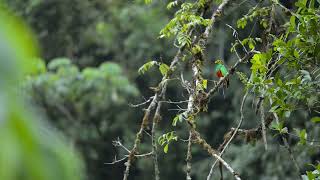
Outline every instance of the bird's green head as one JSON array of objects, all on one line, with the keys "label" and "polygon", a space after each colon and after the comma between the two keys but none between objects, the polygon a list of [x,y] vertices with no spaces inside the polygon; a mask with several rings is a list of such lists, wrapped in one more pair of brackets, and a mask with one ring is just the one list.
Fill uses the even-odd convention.
[{"label": "bird's green head", "polygon": [[220,60],[216,60],[215,63],[216,64],[223,64],[223,61],[219,59]]}]

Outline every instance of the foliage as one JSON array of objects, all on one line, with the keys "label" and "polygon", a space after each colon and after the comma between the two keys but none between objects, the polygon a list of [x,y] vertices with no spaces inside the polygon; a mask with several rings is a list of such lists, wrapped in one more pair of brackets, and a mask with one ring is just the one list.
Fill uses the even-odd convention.
[{"label": "foliage", "polygon": [[131,99],[139,94],[135,86],[130,83],[128,79],[123,74],[122,68],[117,64],[110,62],[102,63],[99,67],[95,68],[88,67],[81,70],[76,66],[67,58],[57,58],[50,61],[46,72],[35,76],[31,76],[25,84],[24,88],[31,97],[29,100],[33,102],[36,107],[43,108],[46,114],[59,130],[64,132],[82,153],[87,162],[88,173],[89,177],[109,176],[110,172],[91,173],[93,169],[101,168],[107,160],[111,159],[114,151],[111,147],[112,141],[123,132],[123,129],[127,128],[127,115],[130,114],[126,109],[127,103]]},{"label": "foliage", "polygon": [[[271,19],[263,28],[270,28],[265,31],[267,38],[264,43],[267,44],[267,49],[254,55],[251,61],[251,72],[250,79],[243,81],[248,89],[258,97],[266,98],[265,106],[270,108],[269,112],[276,113],[280,118],[282,124],[274,125],[275,129],[281,134],[288,134],[291,130],[283,126],[284,122],[293,129],[295,129],[292,119],[292,113],[303,110],[308,111],[310,116],[318,111],[320,97],[319,88],[319,51],[320,37],[319,24],[320,18],[318,14],[320,9],[315,7],[315,1],[298,0],[295,4],[298,7],[293,11],[289,10],[277,1],[273,1],[269,6],[261,8],[253,8],[250,15],[243,18],[238,21],[238,27],[244,28],[247,24],[246,20],[249,18],[251,21],[255,18],[264,18],[268,15]],[[273,32],[273,27],[276,20],[274,15],[276,6],[289,12],[289,17],[282,27],[287,27],[281,32]],[[307,131],[314,131],[314,127],[308,130],[304,129],[300,130],[296,129],[297,135],[299,138],[299,145],[307,146]],[[314,179],[310,172],[308,178]],[[250,46],[250,49],[254,49],[255,44]],[[313,119],[312,123],[315,123],[315,119]]]},{"label": "foliage", "polygon": [[320,165],[318,162],[318,164],[314,169],[313,171],[307,171],[306,175],[303,175],[302,178],[304,180],[304,179],[308,180],[312,180],[315,179],[315,180],[320,178]]},{"label": "foliage", "polygon": [[25,75],[34,72],[34,59],[37,55],[35,46],[31,35],[23,23],[10,12],[6,10],[2,3],[0,5],[0,35],[1,39],[0,46],[0,94],[1,100],[0,105],[1,109],[0,114],[0,142],[1,146],[0,157],[0,179],[12,180],[35,179],[44,179],[48,180],[61,179],[69,180],[82,179],[82,163],[77,155],[71,147],[65,143],[65,139],[60,136],[54,131],[33,112],[34,109],[29,108],[27,104],[23,101],[23,97],[17,91],[19,85],[23,80]]},{"label": "foliage", "polygon": [[[210,19],[205,19],[197,13],[199,9],[204,7],[206,2],[205,0],[201,0],[193,3],[185,2],[181,4],[181,9],[177,10],[174,17],[170,21],[160,32],[160,38],[175,36],[176,36],[177,43],[177,47],[190,46],[191,44],[191,37],[189,36],[189,32],[192,27],[195,27],[200,25],[204,26],[208,26],[211,24]],[[170,9],[174,6],[177,5],[177,2],[170,2],[167,6],[168,9]]]},{"label": "foliage", "polygon": [[[255,128],[261,123],[258,115],[251,111],[259,98],[264,97],[263,107],[271,113],[276,113],[280,118],[280,123],[274,122],[271,129],[267,131],[269,148],[266,152],[259,141],[249,144],[237,138],[223,157],[246,179],[294,179],[298,177],[280,137],[286,137],[302,171],[307,171],[306,175],[311,177],[316,168],[310,168],[309,163],[316,165],[319,158],[319,151],[315,142],[319,136],[318,118],[319,96],[319,4],[315,1],[297,1],[296,6],[292,6],[294,1],[258,1],[252,0],[232,3],[219,18],[209,39],[208,45],[192,44],[191,28],[196,27],[194,34],[198,34],[212,23],[207,13],[202,16],[199,12],[204,6],[208,1],[203,0],[183,1],[161,1],[139,0],[133,2],[100,0],[94,1],[25,1],[9,0],[9,5],[18,14],[22,15],[33,28],[43,48],[44,58],[48,64],[46,67],[42,61],[35,62],[35,70],[27,76],[26,90],[34,105],[43,109],[50,121],[69,138],[83,154],[87,167],[88,179],[118,179],[123,173],[123,165],[108,166],[103,163],[113,160],[117,151],[110,142],[120,136],[126,147],[131,147],[134,137],[133,132],[137,128],[142,115],[141,111],[126,106],[139,94],[135,87],[139,89],[142,96],[149,97],[151,92],[147,87],[152,86],[162,78],[159,74],[147,70],[156,65],[162,76],[173,75],[168,84],[166,99],[183,102],[189,94],[179,86],[180,70],[187,81],[192,82],[190,70],[191,56],[203,54],[206,60],[197,64],[202,66],[203,78],[198,89],[208,92],[214,85],[213,64],[210,59],[223,59],[227,64],[231,64],[244,54],[246,48],[255,53],[248,66],[242,65],[237,69],[241,82],[233,77],[224,98],[219,91],[208,104],[208,112],[202,113],[197,119],[197,129],[212,146],[218,147],[223,139],[223,134],[229,130],[239,117],[239,103],[244,91],[249,90],[248,99],[253,102],[244,106],[245,119],[241,128]],[[179,141],[172,144],[172,140],[188,138],[187,130],[178,121],[184,122],[184,118],[176,104],[164,103],[163,107],[171,111],[162,110],[160,128],[162,132],[171,132],[163,135],[156,133],[166,153],[159,152],[159,161],[162,179],[184,179],[186,143]],[[192,150],[193,160],[192,179],[205,179],[213,160],[197,147]],[[130,174],[137,179],[150,179],[153,169],[150,159],[140,159]],[[173,71],[169,70],[168,66],[175,50],[183,46],[186,52],[178,63],[179,67]],[[150,146],[142,145],[139,149],[139,153],[150,152]],[[126,151],[118,150],[119,157],[126,155]],[[148,76],[138,76],[137,69],[142,74],[148,72]],[[230,26],[238,26],[239,29],[230,31]],[[158,60],[148,62],[138,69],[147,59]],[[179,108],[186,108],[186,104],[179,103]],[[150,142],[148,136],[141,141]],[[233,177],[224,173],[227,180]],[[218,179],[218,172],[213,178]],[[111,62],[102,65],[106,61]]]},{"label": "foliage", "polygon": [[[127,67],[130,74],[130,78],[137,76],[136,71],[141,61],[146,59],[155,58],[155,54],[161,54],[165,57],[173,51],[169,50],[165,53],[160,53],[162,49],[170,44],[154,38],[158,34],[159,30],[166,22],[168,16],[162,9],[165,3],[156,1],[144,6],[144,0],[136,0],[129,3],[126,1],[113,1],[97,0],[93,2],[88,1],[68,0],[47,1],[41,0],[29,0],[25,1],[15,0],[5,0],[16,13],[22,16],[38,35],[37,38],[40,42],[43,56],[46,61],[59,57],[67,57],[81,67],[92,66],[96,66],[105,61],[113,61],[121,64]],[[145,2],[152,2],[149,0]]]},{"label": "foliage", "polygon": [[159,66],[159,70],[163,77],[164,76],[168,73],[168,72],[170,68],[169,67],[169,66],[164,63],[159,62],[155,61],[150,61],[146,63],[141,67],[140,67],[138,71],[140,74],[144,74],[147,71],[152,67],[155,65]]},{"label": "foliage", "polygon": [[300,0],[296,3],[298,7],[297,12],[291,12],[290,20],[287,25],[288,27],[287,31],[277,36],[272,34],[269,34],[272,46],[265,52],[260,52],[254,55],[251,61],[251,68],[252,72],[250,76],[250,80],[246,84],[247,88],[254,92],[259,96],[264,97],[269,101],[270,99],[270,112],[275,112],[281,117],[289,118],[292,112],[302,108],[313,111],[318,105],[320,93],[316,90],[319,89],[318,76],[317,70],[319,70],[318,51],[317,47],[320,42],[319,33],[319,23],[320,19],[317,13],[318,10],[313,8],[314,1],[310,1],[308,6]]},{"label": "foliage", "polygon": [[158,141],[161,146],[164,146],[164,149],[163,149],[165,153],[167,153],[169,148],[169,145],[173,139],[174,140],[177,141],[177,136],[176,136],[174,131],[164,134],[158,138]]}]

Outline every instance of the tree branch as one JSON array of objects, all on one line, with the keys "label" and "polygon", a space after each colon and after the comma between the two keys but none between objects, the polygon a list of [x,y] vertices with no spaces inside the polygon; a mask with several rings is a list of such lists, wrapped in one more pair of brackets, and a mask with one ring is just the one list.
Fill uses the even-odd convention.
[{"label": "tree branch", "polygon": [[[127,162],[125,164],[126,168],[124,172],[123,180],[127,180],[129,175],[130,167],[133,161],[135,156],[134,155],[136,152],[142,138],[142,133],[144,130],[149,121],[150,115],[152,110],[154,110],[158,104],[160,99],[162,98],[162,96],[166,94],[167,85],[168,83],[167,78],[168,80],[174,71],[179,60],[181,55],[185,49],[186,45],[183,45],[178,51],[174,57],[169,67],[168,73],[164,76],[163,77],[161,81],[158,85],[159,90],[155,92],[154,98],[152,100],[145,112],[139,131],[137,132],[135,141]],[[194,31],[195,27],[190,30],[189,35],[192,35],[193,31]],[[203,12],[199,14],[203,14]],[[211,0],[210,2],[207,3],[211,3]]]},{"label": "tree branch", "polygon": [[265,149],[266,150],[267,150],[267,146],[266,131],[265,118],[265,114],[263,104],[264,100],[263,98],[265,97],[262,97],[262,99],[260,103],[260,108],[259,106],[260,110],[261,122],[262,127],[261,125],[262,129],[262,136]]},{"label": "tree branch", "polygon": [[241,63],[246,61],[252,57],[254,53],[254,52],[251,51],[247,53],[243,58],[238,60],[231,68],[229,73],[224,77],[220,79],[216,85],[211,89],[209,91],[207,94],[207,97],[209,100],[210,101],[212,95],[217,92],[219,88],[227,78],[228,78],[234,73],[236,69],[240,64]]},{"label": "tree branch", "polygon": [[186,174],[187,172],[186,179],[186,180],[190,180],[192,179],[191,176],[191,169],[192,165],[191,163],[192,155],[191,151],[192,141],[192,132],[190,131],[189,133],[188,146],[186,161],[187,163]]},{"label": "tree branch", "polygon": [[[247,99],[248,91],[246,91],[245,95],[243,97],[240,109],[240,113],[241,115],[240,120],[236,129],[227,134],[229,136],[226,136],[226,137],[223,144],[221,145],[220,146],[218,150],[220,151],[219,156],[223,157],[222,156],[223,154],[226,149],[231,142],[233,140],[242,124],[244,117],[243,110],[246,99]],[[216,160],[211,167],[210,171],[207,177],[207,180],[210,180],[212,176],[213,172],[213,170],[215,166],[218,161],[219,160]],[[230,135],[231,134],[231,137]]]},{"label": "tree branch", "polygon": [[234,171],[232,167],[218,155],[218,154],[205,140],[201,138],[200,134],[194,129],[191,126],[192,135],[195,143],[199,144],[202,148],[208,152],[211,156],[219,160],[226,169],[233,175],[235,179],[240,180],[241,180],[240,175]]},{"label": "tree branch", "polygon": [[[195,126],[194,117],[200,112],[202,108],[202,104],[201,99],[203,96],[206,97],[209,95],[205,95],[203,88],[201,88],[201,80],[202,82],[201,69],[202,61],[204,60],[202,52],[194,55],[194,58],[192,62],[192,69],[194,82],[190,92],[187,111],[183,113],[187,121],[190,126],[190,131],[194,142],[198,144],[212,156],[218,159],[234,176],[237,180],[241,179],[239,175],[232,169],[230,165],[223,160],[212,148],[205,140],[201,138],[200,134],[195,130]],[[217,10],[213,13],[211,19],[214,24],[216,17],[220,16],[224,8],[231,0],[224,0],[220,5]],[[209,34],[212,30],[212,26],[208,26],[203,34],[202,38],[198,40],[201,45],[206,45]],[[200,100],[200,103],[196,104],[196,100]],[[219,82],[222,84],[222,81]],[[188,174],[187,177],[188,180]]]},{"label": "tree branch", "polygon": [[151,135],[152,141],[152,148],[153,158],[154,166],[155,180],[160,180],[160,172],[158,162],[157,145],[155,134],[156,130],[156,126],[157,124],[161,119],[160,113],[161,109],[162,102],[159,102],[154,116],[153,118],[153,122]]}]

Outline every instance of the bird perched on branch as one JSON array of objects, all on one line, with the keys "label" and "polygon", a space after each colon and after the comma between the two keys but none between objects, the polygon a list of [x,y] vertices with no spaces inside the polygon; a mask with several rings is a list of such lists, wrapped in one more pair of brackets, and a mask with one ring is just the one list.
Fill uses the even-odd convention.
[{"label": "bird perched on branch", "polygon": [[[217,77],[221,79],[228,75],[229,73],[222,60],[216,60],[215,63],[216,65],[214,71]],[[226,78],[224,84],[224,85],[226,88],[229,87],[229,78]]]},{"label": "bird perched on branch", "polygon": [[[228,70],[224,64],[222,60],[217,60],[215,61],[216,67],[215,65],[214,71],[216,75],[219,79],[221,79],[225,77],[229,74]],[[223,85],[224,89],[228,88],[229,86],[229,78],[227,77],[228,78],[224,79]],[[224,95],[224,90],[223,93]]]}]

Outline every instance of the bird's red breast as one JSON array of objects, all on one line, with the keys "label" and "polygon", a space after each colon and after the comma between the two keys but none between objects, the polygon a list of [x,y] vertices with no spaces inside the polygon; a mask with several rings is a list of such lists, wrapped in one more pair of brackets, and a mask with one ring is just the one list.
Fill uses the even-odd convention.
[{"label": "bird's red breast", "polygon": [[219,71],[217,71],[216,75],[218,76],[216,77],[220,77],[218,78],[224,77],[220,69]]}]

